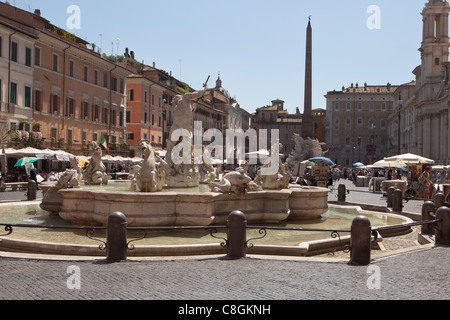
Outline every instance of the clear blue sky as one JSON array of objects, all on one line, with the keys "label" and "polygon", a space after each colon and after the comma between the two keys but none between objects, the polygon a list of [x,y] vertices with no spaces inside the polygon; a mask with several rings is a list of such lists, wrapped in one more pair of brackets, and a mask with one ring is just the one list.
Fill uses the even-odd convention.
[{"label": "clear blue sky", "polygon": [[[286,108],[292,113],[298,105],[303,112],[306,29],[308,16],[312,15],[313,37],[313,108],[326,108],[325,93],[354,83],[365,84],[402,84],[414,79],[412,71],[420,62],[419,48],[422,34],[422,18],[420,14],[427,0],[329,0],[317,1],[295,0],[181,0],[160,1],[130,0],[126,1],[72,0],[9,0],[11,4],[26,10],[40,9],[43,16],[53,23],[102,48],[102,52],[123,54],[126,47],[135,52],[136,59],[150,65],[155,62],[157,67],[167,71],[198,90],[210,74],[210,87],[214,86],[219,71],[223,81],[223,85],[238,101],[243,108],[250,112],[278,98],[286,101]],[[78,5],[81,10],[81,28],[77,30],[67,30],[67,8],[71,5]],[[372,16],[366,11],[371,4],[380,7],[380,29],[368,29],[367,20]]]}]

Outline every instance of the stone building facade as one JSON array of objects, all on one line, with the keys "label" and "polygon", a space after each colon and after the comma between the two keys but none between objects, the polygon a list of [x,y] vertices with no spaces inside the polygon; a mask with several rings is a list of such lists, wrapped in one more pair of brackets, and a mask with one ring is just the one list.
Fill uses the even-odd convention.
[{"label": "stone building facade", "polygon": [[389,155],[390,141],[388,135],[388,117],[392,113],[394,104],[393,92],[398,88],[388,83],[387,85],[369,85],[365,84],[362,86],[352,84],[350,87],[343,87],[341,91],[330,91],[325,96],[327,101],[326,120],[326,141],[328,152],[327,156],[336,163],[344,167],[350,167],[356,162],[361,162],[365,164],[371,164]]},{"label": "stone building facade", "polygon": [[[104,58],[85,41],[54,25],[42,17],[39,10],[32,13],[17,8],[7,3],[0,3],[0,20],[5,24],[14,25],[15,32],[7,34],[2,32],[2,49],[11,47],[9,64],[8,79],[2,80],[2,93],[8,92],[8,98],[2,97],[2,111],[8,114],[11,130],[21,126],[20,131],[34,137],[40,135],[39,147],[69,150],[75,154],[87,154],[89,141],[99,142],[103,134],[114,146],[113,150],[125,142],[125,84],[129,71]],[[21,146],[38,143],[36,141],[13,138],[14,141],[21,140]],[[126,154],[126,150],[118,149],[118,153]],[[28,34],[24,34],[18,29],[26,29]],[[5,102],[7,107],[4,111]]]}]

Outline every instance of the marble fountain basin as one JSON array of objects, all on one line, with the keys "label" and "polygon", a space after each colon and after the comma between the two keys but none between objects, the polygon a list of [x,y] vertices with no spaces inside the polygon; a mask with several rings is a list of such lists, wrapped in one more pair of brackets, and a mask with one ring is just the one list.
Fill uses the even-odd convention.
[{"label": "marble fountain basin", "polygon": [[178,226],[207,226],[226,223],[228,216],[232,211],[239,210],[246,214],[248,222],[277,223],[287,220],[311,220],[320,219],[328,210],[328,189],[315,187],[298,188],[275,191],[250,192],[243,195],[227,194],[208,192],[181,192],[173,191],[153,193],[146,193],[123,191],[72,189],[59,190],[62,200],[61,209],[58,214],[62,219],[71,221],[76,225],[97,225],[106,226],[108,217],[113,212],[122,212],[127,218],[128,227]]}]

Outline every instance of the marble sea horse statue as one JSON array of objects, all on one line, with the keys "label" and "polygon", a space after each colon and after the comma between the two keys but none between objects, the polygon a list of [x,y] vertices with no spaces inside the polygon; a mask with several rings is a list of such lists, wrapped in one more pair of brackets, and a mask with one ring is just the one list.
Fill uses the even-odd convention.
[{"label": "marble sea horse statue", "polygon": [[134,192],[137,189],[142,192],[155,192],[162,191],[165,184],[165,178],[167,166],[167,163],[163,160],[160,157],[155,151],[148,140],[141,140],[139,143],[139,148],[141,151],[144,159],[140,167],[141,168],[134,168],[137,172],[134,177],[132,181],[132,186],[131,188]]},{"label": "marble sea horse statue", "polygon": [[83,173],[83,179],[85,184],[92,185],[106,185],[111,178],[106,172],[106,168],[102,161],[102,151],[100,146],[95,142],[91,142],[91,148],[95,151],[92,155],[89,163]]}]

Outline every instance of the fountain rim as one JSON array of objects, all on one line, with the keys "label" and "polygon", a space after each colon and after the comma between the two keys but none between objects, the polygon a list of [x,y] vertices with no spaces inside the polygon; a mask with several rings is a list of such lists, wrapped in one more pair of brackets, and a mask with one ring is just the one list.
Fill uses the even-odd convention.
[{"label": "fountain rim", "polygon": [[[0,244],[12,246],[5,249],[0,247],[0,256],[6,253],[13,253],[25,255],[31,255],[29,254],[58,257],[68,256],[75,260],[82,258],[103,258],[106,254],[100,250],[97,245],[62,244],[15,239],[4,237],[0,237]],[[218,243],[216,244],[165,245],[143,245],[131,250],[128,254],[130,258],[151,258],[184,257],[221,255],[226,254],[226,249]],[[306,257],[315,250],[320,250],[324,252],[329,252],[338,245],[347,244],[350,242],[350,235],[342,236],[338,239],[326,239],[303,242],[296,246],[268,245],[260,245],[256,244],[248,249],[248,254],[269,256]],[[341,210],[348,209],[354,210],[356,214],[378,215],[395,218],[403,221],[402,225],[413,222],[413,219],[394,213],[363,210],[360,206],[354,205],[343,205],[329,204],[330,208]],[[28,201],[19,204],[31,206],[34,205],[39,205],[40,201]],[[0,207],[9,206],[16,204],[14,203],[0,203]],[[35,248],[40,249],[40,251],[31,251]],[[404,235],[411,231],[403,231]]]}]

